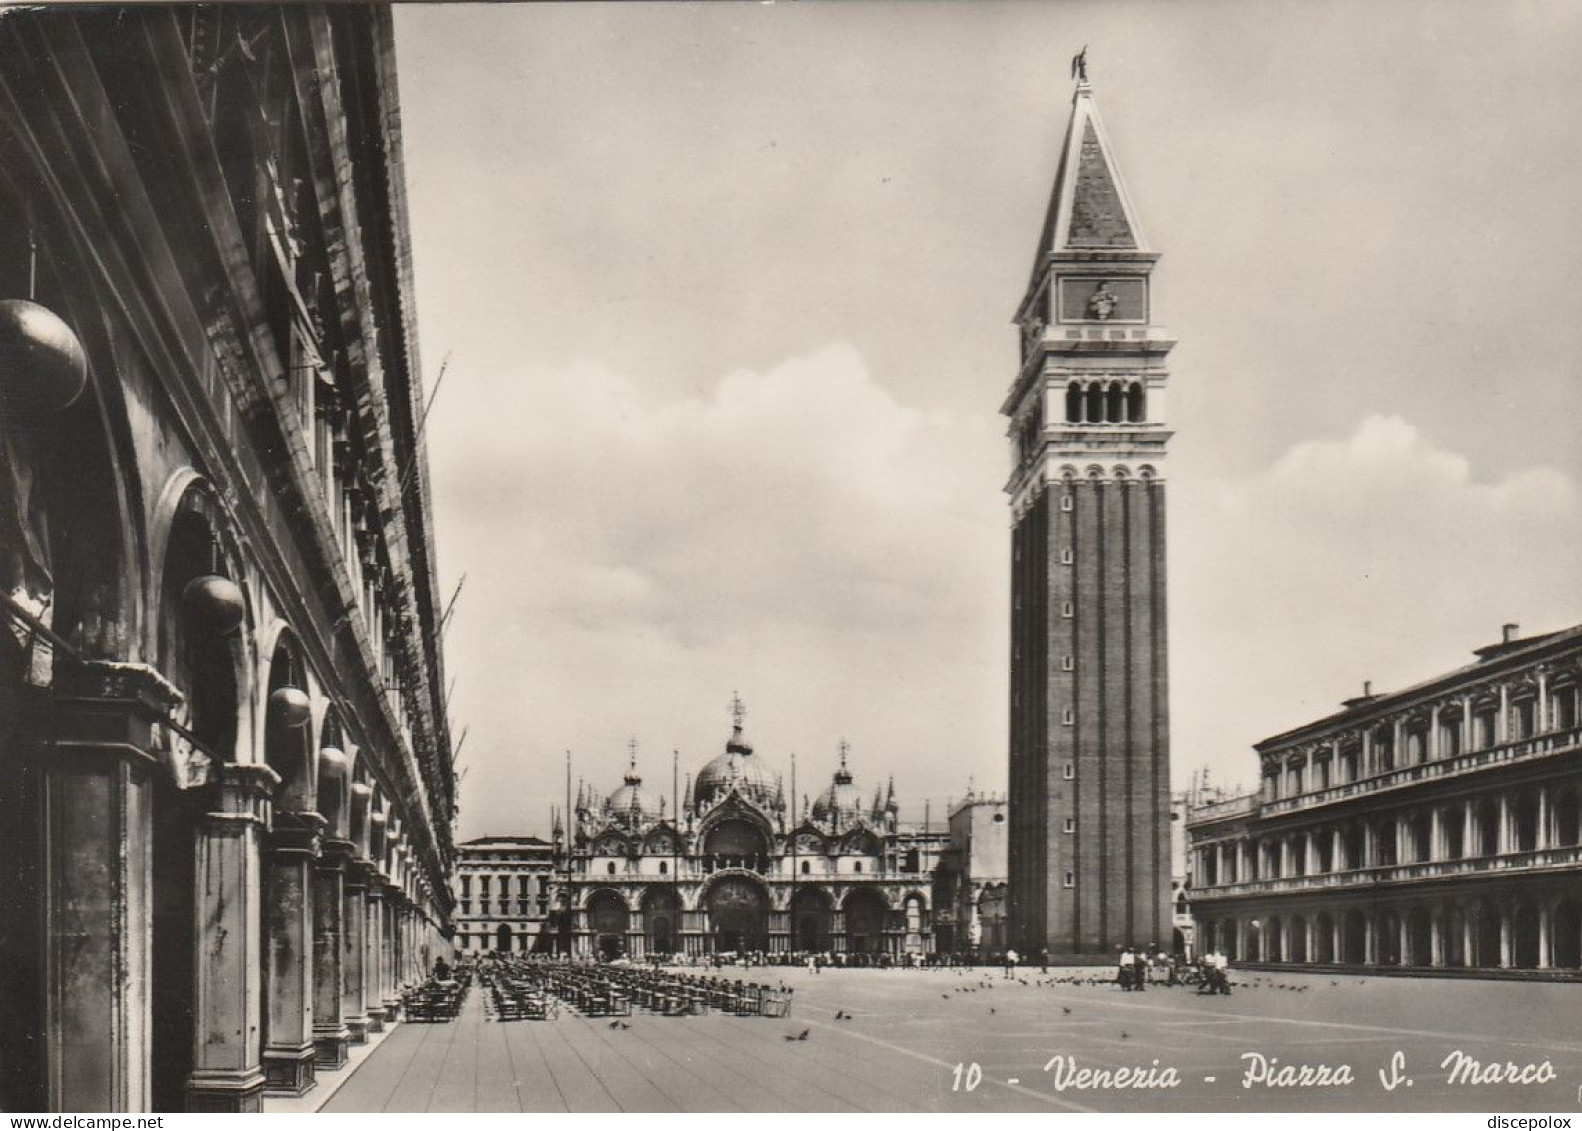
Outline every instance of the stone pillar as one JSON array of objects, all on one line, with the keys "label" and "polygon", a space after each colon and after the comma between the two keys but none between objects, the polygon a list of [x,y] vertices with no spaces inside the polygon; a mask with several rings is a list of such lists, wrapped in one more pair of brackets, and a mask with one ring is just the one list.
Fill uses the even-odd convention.
[{"label": "stone pillar", "polygon": [[319,836],[325,821],[316,813],[276,813],[266,861],[265,916],[268,932],[266,966],[266,1040],[263,1057],[268,1092],[300,1096],[313,1086],[315,1054],[313,1026],[313,871],[319,852]]},{"label": "stone pillar", "polygon": [[1430,961],[1433,966],[1440,967],[1445,965],[1445,926],[1443,910],[1436,907],[1431,913],[1430,922]]},{"label": "stone pillar", "polygon": [[377,1033],[384,1029],[385,1011],[382,978],[382,957],[383,949],[381,941],[385,888],[381,875],[372,866],[366,873],[366,889],[364,899],[365,920],[363,978],[364,1012],[367,1018],[366,1032]]},{"label": "stone pillar", "polygon": [[1333,918],[1331,928],[1331,945],[1330,956],[1332,962],[1339,963],[1343,961],[1344,953],[1344,942],[1343,933],[1344,913],[1337,913]]},{"label": "stone pillar", "polygon": [[344,882],[345,900],[342,941],[343,945],[342,976],[343,993],[341,1015],[348,1032],[349,1043],[355,1045],[366,1044],[369,1023],[364,992],[364,972],[366,952],[366,899],[369,865],[365,860],[355,860],[348,863]]},{"label": "stone pillar", "polygon": [[385,920],[382,936],[384,977],[382,986],[384,1014],[388,1021],[395,1021],[399,1016],[401,1000],[398,981],[399,977],[398,957],[400,952],[398,937],[402,902],[400,888],[393,884],[388,884],[383,905]]},{"label": "stone pillar", "polygon": [[142,1112],[150,1109],[149,1047],[152,913],[153,775],[168,772],[152,753],[154,724],[181,703],[181,695],[150,667],[97,664],[61,665],[51,736],[40,750],[43,826],[42,862],[46,891],[44,928],[45,1092],[50,1111]]},{"label": "stone pillar", "polygon": [[317,1068],[334,1070],[346,1063],[351,1035],[342,1015],[345,992],[344,961],[345,957],[346,901],[345,885],[347,866],[356,850],[351,842],[342,840],[325,840],[313,874],[313,1036]]},{"label": "stone pillar", "polygon": [[1476,738],[1474,719],[1473,698],[1469,696],[1462,700],[1462,731],[1461,748],[1464,753],[1474,749]]},{"label": "stone pillar", "polygon": [[1509,687],[1502,684],[1499,695],[1499,712],[1496,720],[1495,735],[1496,746],[1510,741],[1509,712]]},{"label": "stone pillar", "polygon": [[1504,968],[1511,968],[1514,964],[1514,946],[1512,918],[1508,907],[1502,906],[1497,910],[1500,917],[1500,956],[1499,965]]},{"label": "stone pillar", "polygon": [[258,1113],[266,1080],[262,1065],[263,947],[261,912],[264,885],[262,851],[269,820],[270,800],[280,780],[273,770],[262,764],[215,766],[217,807],[206,815],[197,840],[197,916],[200,945],[197,949],[195,1028],[202,1038],[196,1041],[194,1067],[187,1089],[187,1108],[192,1112]]},{"label": "stone pillar", "polygon": [[1365,913],[1364,952],[1364,963],[1370,965],[1375,965],[1379,962],[1378,929],[1378,920],[1375,912],[1370,910]]},{"label": "stone pillar", "polygon": [[1553,963],[1552,938],[1553,916],[1553,905],[1547,900],[1539,905],[1538,942],[1537,969],[1549,969]]},{"label": "stone pillar", "polygon": [[1340,872],[1356,866],[1355,862],[1346,861],[1344,857],[1344,840],[1343,831],[1339,826],[1331,830],[1331,872]]},{"label": "stone pillar", "polygon": [[1312,963],[1316,961],[1317,941],[1317,928],[1316,915],[1305,918],[1304,962]]},{"label": "stone pillar", "polygon": [[1537,825],[1535,832],[1535,850],[1547,850],[1551,846],[1550,823],[1550,792],[1548,786],[1543,786],[1538,790]]},{"label": "stone pillar", "polygon": [[1512,833],[1512,814],[1508,796],[1503,793],[1498,796],[1498,852],[1503,855],[1512,851],[1514,839]]},{"label": "stone pillar", "polygon": [[1463,832],[1462,857],[1471,857],[1479,854],[1482,850],[1482,845],[1475,845],[1476,833],[1475,808],[1473,802],[1469,800],[1463,803]]},{"label": "stone pillar", "polygon": [[1430,838],[1428,860],[1438,862],[1446,858],[1444,813],[1442,807],[1436,804],[1430,807]]}]

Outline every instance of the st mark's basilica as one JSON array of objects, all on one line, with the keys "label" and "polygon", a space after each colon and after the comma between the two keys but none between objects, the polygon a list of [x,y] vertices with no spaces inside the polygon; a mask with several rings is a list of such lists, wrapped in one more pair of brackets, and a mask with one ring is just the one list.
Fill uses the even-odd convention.
[{"label": "st mark's basilica", "polygon": [[[758,755],[744,734],[744,709],[739,699],[733,703],[734,727],[723,748],[667,799],[639,775],[635,750],[622,784],[606,795],[584,784],[571,805],[570,853],[562,855],[561,912],[537,942],[540,949],[603,957],[685,954],[824,952],[894,958],[933,951],[929,884],[949,833],[901,824],[893,781],[865,789],[849,768],[849,747],[842,741],[840,767],[817,797],[797,799],[795,785]],[[564,821],[556,819],[556,845],[564,844]]]}]

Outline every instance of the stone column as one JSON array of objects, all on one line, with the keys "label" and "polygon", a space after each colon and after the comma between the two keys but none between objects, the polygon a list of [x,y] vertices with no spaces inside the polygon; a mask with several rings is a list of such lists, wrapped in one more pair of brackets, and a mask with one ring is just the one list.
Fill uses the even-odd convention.
[{"label": "stone column", "polygon": [[1537,969],[1548,969],[1553,965],[1552,954],[1553,905],[1547,900],[1539,904],[1538,944]]},{"label": "stone column", "polygon": [[1499,965],[1504,968],[1508,968],[1514,965],[1514,946],[1512,917],[1507,907],[1502,906],[1497,910],[1500,917],[1500,956]]},{"label": "stone column", "polygon": [[1375,912],[1370,910],[1365,913],[1364,952],[1364,963],[1370,965],[1375,965],[1379,962],[1378,929],[1378,919]]},{"label": "stone column", "polygon": [[1473,697],[1469,696],[1462,700],[1462,727],[1461,748],[1464,753],[1474,749],[1476,738],[1474,722]]},{"label": "stone column", "polygon": [[1512,824],[1512,815],[1508,796],[1502,792],[1498,799],[1498,853],[1505,854],[1511,852],[1513,847]]},{"label": "stone column", "polygon": [[1305,918],[1304,962],[1312,963],[1316,961],[1317,939],[1317,930],[1316,915]]},{"label": "stone column", "polygon": [[1546,850],[1551,846],[1550,825],[1550,804],[1549,789],[1546,785],[1538,790],[1537,821],[1534,845],[1536,850]]},{"label": "stone column", "polygon": [[1335,914],[1332,920],[1330,957],[1332,962],[1339,963],[1343,961],[1344,953],[1344,941],[1343,934],[1344,912]]},{"label": "stone column", "polygon": [[399,1017],[401,1000],[400,996],[398,959],[400,951],[398,940],[402,900],[400,888],[391,883],[387,888],[383,908],[386,919],[382,935],[384,980],[382,988],[384,1013],[387,1020],[394,1021]]},{"label": "stone column", "polygon": [[1469,800],[1462,805],[1463,834],[1462,857],[1470,857],[1480,854],[1483,846],[1475,844],[1476,834],[1475,808],[1473,802]]},{"label": "stone column", "polygon": [[347,866],[344,884],[345,900],[342,942],[343,946],[342,975],[343,994],[341,1011],[342,1019],[347,1028],[349,1044],[355,1045],[366,1044],[369,1023],[364,994],[364,971],[366,951],[366,909],[367,875],[372,866],[363,860],[353,860]]},{"label": "stone column", "polygon": [[263,937],[260,915],[264,888],[262,848],[269,821],[270,800],[280,780],[271,768],[261,764],[215,766],[216,808],[206,815],[196,843],[198,933],[202,943],[196,951],[195,1060],[187,1091],[187,1107],[192,1112],[258,1113],[266,1080],[262,1065]]},{"label": "stone column", "polygon": [[266,1040],[263,1057],[268,1092],[300,1096],[313,1086],[315,1054],[313,1026],[313,875],[324,819],[315,813],[276,813],[266,861],[265,916],[268,930],[266,968]]},{"label": "stone column", "polygon": [[366,873],[366,889],[364,899],[365,920],[363,978],[364,1012],[367,1018],[366,1032],[377,1033],[384,1029],[385,1013],[382,977],[382,946],[381,937],[384,918],[383,907],[385,888],[382,877],[372,865]]},{"label": "stone column", "polygon": [[1430,831],[1428,860],[1435,862],[1443,861],[1446,856],[1444,815],[1442,807],[1436,804],[1430,807]]},{"label": "stone column", "polygon": [[1339,826],[1331,830],[1331,872],[1338,872],[1356,867],[1356,863],[1344,860],[1344,838],[1343,831]]},{"label": "stone column", "polygon": [[346,900],[345,886],[347,866],[355,851],[354,844],[344,840],[325,840],[313,874],[313,1038],[317,1068],[334,1070],[346,1063],[351,1035],[342,1015],[345,992],[344,960],[345,956]]},{"label": "stone column", "polygon": [[1445,926],[1443,910],[1438,907],[1431,912],[1430,923],[1430,961],[1433,966],[1440,967],[1445,965]]},{"label": "stone column", "polygon": [[44,727],[53,731],[41,748],[42,864],[46,891],[44,927],[45,1092],[50,1111],[142,1112],[150,1107],[149,1047],[152,911],[152,797],[155,774],[167,772],[153,753],[153,725],[181,702],[180,694],[150,667],[92,663],[60,666],[54,717]]},{"label": "stone column", "polygon": [[1499,709],[1495,729],[1495,741],[1496,745],[1504,744],[1510,740],[1509,714],[1509,688],[1505,685],[1501,685],[1499,693]]}]

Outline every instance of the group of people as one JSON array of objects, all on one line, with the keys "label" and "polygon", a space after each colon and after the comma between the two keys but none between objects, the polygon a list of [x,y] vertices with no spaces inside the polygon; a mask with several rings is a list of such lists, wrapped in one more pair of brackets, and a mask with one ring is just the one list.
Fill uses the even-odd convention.
[{"label": "group of people", "polygon": [[1178,966],[1175,957],[1154,946],[1143,950],[1131,945],[1121,948],[1118,960],[1116,981],[1124,991],[1143,992],[1149,983],[1176,984],[1180,981]]}]

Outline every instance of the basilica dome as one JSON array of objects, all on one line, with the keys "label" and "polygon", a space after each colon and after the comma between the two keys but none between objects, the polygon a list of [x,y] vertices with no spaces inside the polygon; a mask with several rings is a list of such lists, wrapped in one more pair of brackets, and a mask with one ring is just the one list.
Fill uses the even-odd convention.
[{"label": "basilica dome", "polygon": [[868,816],[868,808],[847,767],[848,745],[843,741],[841,745],[841,763],[830,784],[812,803],[811,816],[817,822],[847,827]]},{"label": "basilica dome", "polygon": [[752,746],[743,738],[741,726],[738,722],[724,752],[708,762],[696,778],[693,795],[695,805],[701,809],[716,802],[734,787],[745,798],[765,808],[775,804],[779,791],[779,782],[754,756]]},{"label": "basilica dome", "polygon": [[642,789],[642,779],[636,771],[636,755],[634,748],[629,769],[623,780],[623,785],[612,793],[606,801],[606,810],[613,819],[622,820],[634,827],[658,816],[658,804],[651,794]]}]

